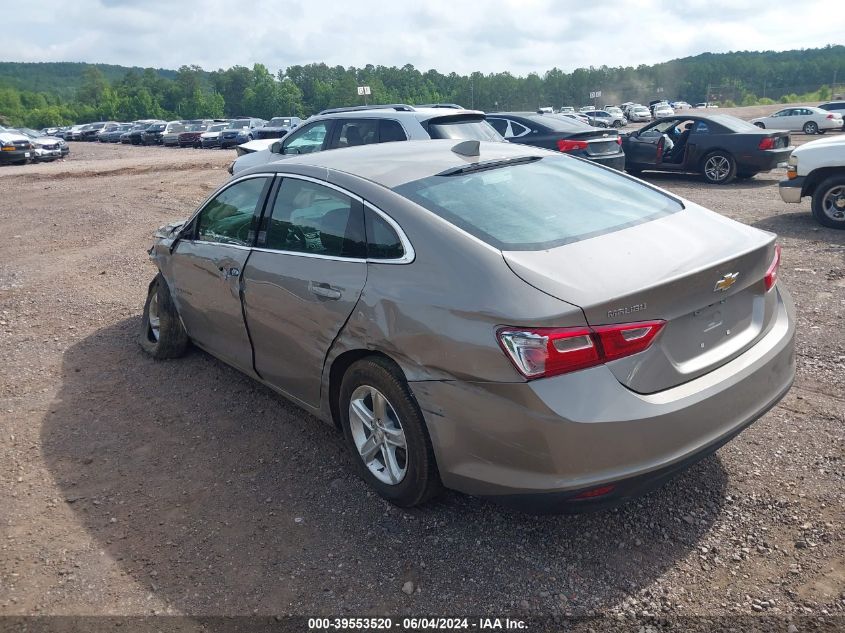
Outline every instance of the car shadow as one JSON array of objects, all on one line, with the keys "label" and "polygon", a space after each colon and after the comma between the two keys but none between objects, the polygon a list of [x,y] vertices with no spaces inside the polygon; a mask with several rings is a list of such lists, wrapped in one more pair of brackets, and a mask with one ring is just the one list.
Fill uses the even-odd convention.
[{"label": "car shadow", "polygon": [[814,241],[840,245],[845,244],[845,231],[826,227],[818,223],[814,218],[809,208],[798,212],[781,213],[769,216],[752,224],[754,227],[776,233],[780,236],[797,239]]},{"label": "car shadow", "polygon": [[778,179],[769,174],[759,174],[755,177],[744,179],[736,179],[730,183],[722,185],[713,185],[706,183],[705,179],[699,174],[683,173],[651,172],[645,171],[639,178],[658,186],[666,186],[679,183],[702,185],[722,190],[739,190],[760,189],[777,185]]},{"label": "car shadow", "polygon": [[[728,478],[718,456],[708,457],[660,489],[614,510],[574,516],[530,516],[478,499],[451,492],[425,507],[405,511],[388,505],[352,474],[341,435],[269,390],[195,348],[180,360],[157,362],[144,355],[134,340],[139,318],[130,318],[98,331],[67,349],[63,355],[62,386],[42,425],[43,456],[69,507],[100,547],[135,581],[184,614],[370,613],[521,612],[527,599],[532,609],[580,614],[613,606],[656,579],[692,551],[720,514]],[[410,597],[400,590],[409,579],[419,591]]]}]

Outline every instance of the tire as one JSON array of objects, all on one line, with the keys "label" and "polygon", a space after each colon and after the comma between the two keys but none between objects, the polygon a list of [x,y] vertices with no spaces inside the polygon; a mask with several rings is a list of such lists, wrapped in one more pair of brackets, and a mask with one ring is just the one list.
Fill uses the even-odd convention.
[{"label": "tire", "polygon": [[816,186],[812,199],[812,213],[817,222],[826,227],[834,229],[845,229],[845,175],[840,174],[829,177]]},{"label": "tire", "polygon": [[765,124],[761,122],[755,122],[754,125],[762,129],[765,129]]},{"label": "tire", "polygon": [[733,181],[736,176],[736,163],[732,156],[728,153],[723,151],[714,151],[707,155],[702,162],[701,172],[707,182],[711,184],[717,184],[722,185]]},{"label": "tire", "polygon": [[[185,353],[189,340],[180,318],[166,282],[159,272],[150,284],[147,298],[143,312],[139,342],[143,350],[157,360],[181,357]],[[156,331],[156,318],[159,323]]]},{"label": "tire", "polygon": [[[410,507],[422,504],[439,494],[442,488],[432,446],[423,416],[400,370],[391,362],[381,357],[373,356],[358,361],[349,367],[342,380],[338,404],[343,432],[356,470],[360,477],[388,501],[400,507]],[[362,452],[371,447],[370,461],[366,462]],[[380,417],[376,417],[376,410],[384,410]],[[376,403],[383,398],[382,406]]]},{"label": "tire", "polygon": [[814,135],[819,132],[819,128],[817,124],[813,121],[809,121],[804,124],[803,129],[803,133],[810,135]]}]

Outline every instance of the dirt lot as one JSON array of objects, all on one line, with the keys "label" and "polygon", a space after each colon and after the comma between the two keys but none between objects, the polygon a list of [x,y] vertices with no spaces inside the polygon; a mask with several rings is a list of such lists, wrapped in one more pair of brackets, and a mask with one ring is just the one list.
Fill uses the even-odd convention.
[{"label": "dirt lot", "polygon": [[[339,435],[287,402],[199,350],[173,362],[153,362],[134,343],[147,284],[154,273],[145,253],[155,227],[188,214],[225,177],[231,152],[74,144],[70,160],[54,164],[0,169],[0,358],[0,526],[0,614],[487,614],[782,615],[845,616],[845,395],[845,234],[822,228],[811,219],[808,206],[781,203],[776,187],[780,171],[722,187],[705,186],[695,177],[652,176],[651,181],[740,221],[778,233],[785,252],[780,281],[796,299],[799,323],[797,383],[784,401],[725,448],[659,490],[618,510],[583,516],[526,516],[478,499],[451,493],[423,510],[401,511],[383,502],[352,475]],[[411,596],[401,590],[407,580],[415,587]]]}]

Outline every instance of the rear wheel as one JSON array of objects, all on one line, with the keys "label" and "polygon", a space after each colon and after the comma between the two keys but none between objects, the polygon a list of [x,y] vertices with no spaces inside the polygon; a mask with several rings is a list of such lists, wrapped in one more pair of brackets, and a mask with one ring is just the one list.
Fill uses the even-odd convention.
[{"label": "rear wheel", "polygon": [[346,372],[341,385],[339,407],[342,428],[356,469],[361,477],[384,498],[397,506],[408,507],[421,504],[438,494],[442,488],[431,444],[422,414],[401,372],[389,361],[380,357],[369,357],[354,363]]},{"label": "rear wheel", "polygon": [[736,163],[732,156],[726,152],[716,151],[706,156],[702,164],[702,174],[707,182],[713,184],[726,184],[732,181],[736,175]]},{"label": "rear wheel", "polygon": [[845,175],[836,175],[828,178],[817,186],[812,198],[812,212],[815,219],[824,226],[835,229],[845,229]]},{"label": "rear wheel", "polygon": [[813,135],[818,133],[819,129],[817,124],[813,121],[809,121],[804,124],[803,129],[804,133],[809,135]]},{"label": "rear wheel", "polygon": [[159,359],[175,358],[184,354],[188,344],[188,337],[180,319],[166,282],[159,272],[150,285],[143,313],[139,343],[144,350],[154,358]]}]

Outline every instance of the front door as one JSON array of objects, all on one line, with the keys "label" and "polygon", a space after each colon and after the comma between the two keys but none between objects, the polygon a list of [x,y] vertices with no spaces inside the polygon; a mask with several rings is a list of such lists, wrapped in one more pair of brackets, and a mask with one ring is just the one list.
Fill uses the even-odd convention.
[{"label": "front door", "polygon": [[268,205],[256,248],[245,267],[243,277],[244,309],[255,352],[255,368],[262,378],[294,398],[314,407],[319,406],[322,371],[328,350],[357,303],[366,279],[367,271],[362,201],[333,188],[307,179],[286,177],[282,180],[272,206]]},{"label": "front door", "polygon": [[187,230],[188,234],[178,242],[164,273],[170,285],[187,333],[194,342],[214,355],[248,373],[253,374],[252,351],[241,308],[241,286],[243,272],[250,256],[255,227],[271,178],[266,176],[255,176],[237,181],[220,192],[206,204]]}]

